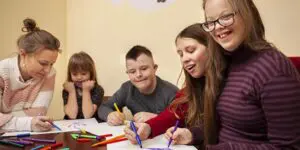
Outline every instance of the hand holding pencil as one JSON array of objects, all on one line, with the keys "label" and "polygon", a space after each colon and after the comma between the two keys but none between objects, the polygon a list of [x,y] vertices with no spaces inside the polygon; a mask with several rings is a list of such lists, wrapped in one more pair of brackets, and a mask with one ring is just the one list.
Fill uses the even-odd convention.
[{"label": "hand holding pencil", "polygon": [[115,106],[116,111],[109,113],[107,118],[107,122],[108,124],[113,126],[117,125],[121,125],[123,124],[125,119],[125,115],[122,113],[121,112],[118,107],[116,103],[114,103],[114,108]]},{"label": "hand holding pencil", "polygon": [[172,127],[168,129],[164,135],[166,139],[168,139],[173,144],[178,144],[183,145],[190,144],[192,141],[192,134],[190,130],[186,128],[178,128],[175,130],[174,131],[175,127]]},{"label": "hand holding pencil", "polygon": [[[149,135],[150,137],[151,131],[151,127],[146,123],[134,123],[134,124],[136,128],[137,134],[138,134],[141,141],[148,139]],[[137,144],[138,142],[138,141],[136,137],[136,133],[135,133],[130,125],[127,125],[125,129],[124,128],[125,137],[127,137],[129,141],[133,144]]]},{"label": "hand holding pencil", "polygon": [[33,117],[33,119],[31,121],[31,130],[34,131],[40,132],[41,131],[47,131],[51,130],[52,126],[49,122],[50,121],[51,121],[50,117],[46,116],[35,116],[37,117]]}]

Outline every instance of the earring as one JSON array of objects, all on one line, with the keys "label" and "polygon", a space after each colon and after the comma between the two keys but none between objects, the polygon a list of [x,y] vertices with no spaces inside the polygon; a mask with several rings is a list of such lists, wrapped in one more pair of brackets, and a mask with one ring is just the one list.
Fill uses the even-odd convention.
[{"label": "earring", "polygon": [[24,61],[21,65],[22,70],[26,72],[27,72],[27,69]]}]

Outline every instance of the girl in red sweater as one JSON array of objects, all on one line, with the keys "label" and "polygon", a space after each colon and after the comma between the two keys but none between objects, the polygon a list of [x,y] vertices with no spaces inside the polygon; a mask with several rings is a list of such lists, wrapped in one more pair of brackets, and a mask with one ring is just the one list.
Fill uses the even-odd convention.
[{"label": "girl in red sweater", "polygon": [[[143,140],[163,133],[175,124],[176,120],[180,121],[180,127],[187,127],[182,129],[185,133],[185,135],[191,138],[185,140],[180,140],[179,144],[185,144],[202,143],[203,140],[195,141],[197,140],[191,140],[193,136],[193,131],[194,127],[203,126],[205,139],[215,138],[217,136],[210,136],[216,134],[216,128],[214,123],[215,117],[213,109],[215,108],[214,102],[219,94],[220,89],[223,78],[222,73],[225,69],[225,63],[221,54],[217,52],[213,54],[207,49],[208,39],[208,34],[201,28],[201,24],[194,24],[189,26],[180,32],[175,41],[176,47],[176,51],[180,58],[185,75],[185,87],[177,94],[176,98],[170,106],[156,117],[147,121],[146,123],[136,123],[140,137]],[[126,136],[132,143],[136,143],[135,134],[127,127],[125,131]],[[212,60],[211,56],[215,56]],[[175,143],[179,141],[174,140]]]}]

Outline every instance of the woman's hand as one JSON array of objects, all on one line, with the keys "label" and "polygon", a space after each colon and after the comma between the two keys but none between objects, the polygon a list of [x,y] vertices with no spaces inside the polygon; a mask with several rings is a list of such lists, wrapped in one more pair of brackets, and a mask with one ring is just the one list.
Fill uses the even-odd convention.
[{"label": "woman's hand", "polygon": [[168,129],[164,135],[167,140],[173,139],[172,144],[176,144],[183,145],[190,144],[192,141],[192,134],[190,130],[186,128],[177,128],[175,132],[172,135],[172,133],[174,129],[174,127],[172,127]]},{"label": "woman's hand", "polygon": [[48,122],[52,120],[47,116],[37,116],[35,117],[31,120],[31,130],[34,131],[38,132],[43,131],[47,131],[51,130],[52,126],[52,125]]}]

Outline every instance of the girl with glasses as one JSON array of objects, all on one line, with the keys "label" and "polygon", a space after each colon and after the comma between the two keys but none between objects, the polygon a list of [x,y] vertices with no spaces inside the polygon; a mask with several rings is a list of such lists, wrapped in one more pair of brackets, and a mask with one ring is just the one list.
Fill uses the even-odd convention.
[{"label": "girl with glasses", "polygon": [[8,131],[46,131],[51,129],[50,121],[50,118],[46,116],[47,109],[52,99],[55,79],[55,71],[52,67],[56,61],[59,51],[60,44],[59,40],[50,33],[37,27],[35,21],[31,19],[27,19],[23,20],[24,26],[21,30],[27,33],[19,37],[17,44],[19,49],[17,57],[8,58],[0,61],[0,129]]},{"label": "girl with glasses", "polygon": [[[225,83],[225,86],[219,98],[216,102],[216,110],[217,117],[216,121],[219,127],[217,139],[204,139],[207,150],[217,150],[221,149],[232,150],[246,150],[255,149],[259,150],[290,149],[300,149],[300,76],[294,66],[287,57],[265,39],[265,29],[262,20],[253,0],[204,0],[203,5],[206,22],[202,24],[203,29],[211,34],[211,39],[208,48],[212,51],[222,52],[230,59],[228,67],[228,77]],[[203,139],[203,129],[199,128],[197,136]]]}]

